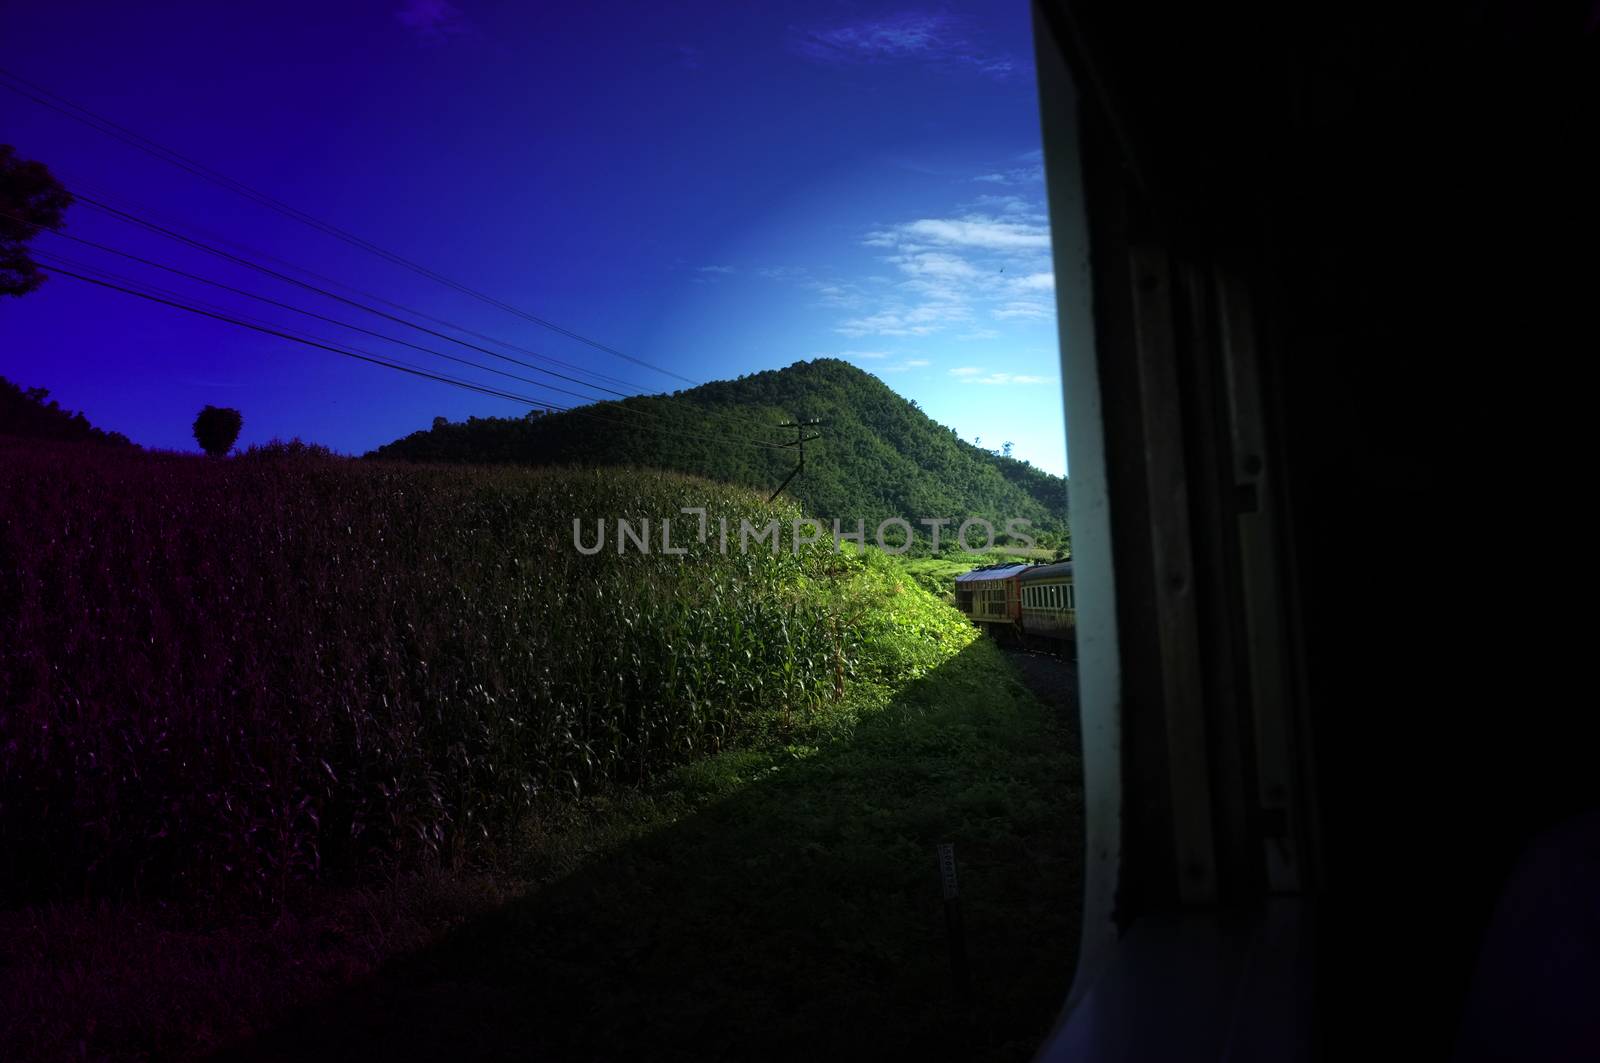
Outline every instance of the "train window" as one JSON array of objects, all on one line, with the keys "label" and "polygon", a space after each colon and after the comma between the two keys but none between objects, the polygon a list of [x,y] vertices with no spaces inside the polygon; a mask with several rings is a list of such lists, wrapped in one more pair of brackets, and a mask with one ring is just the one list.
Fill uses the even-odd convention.
[{"label": "train window", "polygon": [[[1042,21],[1037,28],[1038,65],[1029,64],[1025,5],[952,4],[966,12],[948,12],[945,5],[926,5],[931,13],[872,15],[855,10],[859,5],[794,5],[794,16],[767,13],[768,5],[740,5],[739,17],[717,22],[705,42],[676,25],[676,19],[657,19],[668,39],[644,42],[636,65],[630,50],[627,77],[600,92],[581,94],[597,108],[615,102],[626,107],[607,129],[602,110],[549,108],[538,90],[523,93],[515,112],[492,106],[480,114],[485,121],[457,131],[476,145],[505,139],[492,136],[494,121],[511,131],[526,121],[544,122],[523,140],[539,149],[520,152],[499,166],[494,155],[465,158],[451,171],[466,175],[468,185],[510,193],[532,185],[507,178],[524,159],[560,159],[560,166],[534,166],[536,189],[522,206],[486,191],[465,204],[471,213],[481,209],[517,221],[501,236],[503,243],[527,243],[521,230],[536,231],[543,220],[527,211],[528,204],[561,204],[553,217],[562,230],[541,249],[541,261],[548,260],[547,268],[520,264],[527,256],[511,251],[522,286],[540,300],[551,299],[553,315],[620,347],[618,351],[563,328],[565,340],[587,345],[588,354],[566,354],[588,364],[598,350],[629,359],[628,349],[653,360],[695,357],[704,350],[703,361],[673,363],[693,377],[721,382],[696,386],[696,380],[668,372],[691,386],[706,388],[705,399],[627,397],[635,389],[626,379],[607,378],[628,388],[627,392],[577,380],[534,367],[533,371],[622,398],[605,400],[605,407],[638,414],[648,422],[635,425],[611,419],[610,413],[596,420],[613,428],[585,429],[570,423],[572,445],[560,452],[584,455],[584,462],[649,463],[659,453],[636,442],[659,433],[661,463],[706,476],[735,478],[782,492],[798,469],[777,449],[783,438],[773,425],[781,408],[784,421],[808,421],[823,435],[811,467],[792,482],[783,502],[820,517],[841,518],[834,530],[858,518],[893,515],[908,527],[955,518],[942,533],[963,547],[973,540],[973,529],[962,529],[966,506],[986,509],[997,520],[989,535],[989,556],[968,556],[960,564],[995,561],[1013,517],[1065,516],[1068,527],[1033,528],[1048,535],[1017,557],[988,570],[1005,578],[965,579],[953,595],[956,608],[997,636],[1025,603],[1033,624],[1023,625],[1030,646],[1057,643],[1054,661],[1042,654],[1016,656],[1034,718],[1053,737],[1068,729],[1056,726],[1063,716],[1081,712],[1081,735],[1062,742],[1058,770],[1029,776],[1046,780],[1053,798],[1075,790],[1057,806],[1063,821],[1051,825],[1052,845],[1067,839],[1073,849],[1064,858],[1051,849],[1048,865],[1038,856],[1039,872],[1061,876],[1049,911],[1028,915],[1032,925],[1004,926],[979,906],[999,899],[1001,890],[985,896],[982,862],[994,847],[986,822],[990,804],[1004,810],[1015,799],[1019,812],[1018,829],[1042,817],[1022,788],[984,786],[982,817],[967,814],[970,792],[953,795],[947,815],[934,803],[939,795],[915,794],[905,811],[890,812],[911,826],[893,837],[906,841],[880,860],[861,860],[852,869],[840,858],[839,904],[865,904],[878,893],[880,874],[896,890],[902,868],[896,861],[906,853],[906,882],[917,882],[911,875],[921,875],[937,919],[937,883],[932,852],[917,853],[910,840],[959,842],[955,859],[973,861],[969,930],[975,966],[981,967],[984,951],[1012,945],[985,932],[1001,930],[1020,939],[1046,940],[1043,927],[1057,935],[1064,923],[1083,913],[1083,943],[1076,953],[1067,946],[1037,970],[1063,978],[1079,955],[1093,964],[1096,942],[1109,932],[1113,882],[1120,842],[1118,705],[1121,705],[1086,212],[1081,189],[1075,116],[1078,102],[1056,42]],[[834,709],[801,712],[795,725],[818,728],[817,758],[789,770],[793,746],[783,746],[782,777],[760,782],[765,773],[746,772],[741,765],[751,762],[731,759],[727,765],[738,770],[726,776],[738,786],[719,792],[714,813],[701,817],[698,803],[686,803],[684,821],[660,836],[675,845],[724,833],[717,825],[725,814],[759,840],[761,831],[783,827],[769,809],[785,810],[784,789],[866,762],[877,749],[918,757],[932,742],[878,743],[872,736],[907,719],[907,726],[922,724],[922,714],[880,712],[857,728],[834,726]],[[438,16],[437,36],[415,60],[432,68],[481,70],[483,84],[490,84],[490,67],[511,55],[508,86],[518,82],[523,63],[515,58],[520,48],[487,30],[488,22],[470,29],[464,20],[453,25],[439,13],[456,11],[444,0],[400,0],[406,32],[416,29],[411,14],[424,11]],[[1086,650],[1081,657],[1064,652],[1060,611],[1073,603],[1073,591],[1044,582],[1055,576],[1031,572],[1032,582],[1025,588],[1010,561],[1045,561],[1068,544],[1088,591],[1082,625]],[[973,644],[969,655],[939,677],[926,675],[920,659],[907,656],[905,697],[919,705],[929,691],[947,690],[965,708],[970,668],[999,661],[989,643]],[[432,399],[417,399],[423,424],[434,418],[431,448],[461,448],[454,456],[480,461],[478,441],[466,407],[434,408]],[[845,464],[845,446],[856,447],[865,438],[895,462],[907,462],[903,475],[897,463],[890,474],[892,479],[911,474],[959,478],[949,484],[949,498],[940,504],[939,483],[908,480],[893,487],[852,479],[867,474],[867,463]],[[599,854],[572,882],[603,881],[618,869],[629,877],[629,885],[649,887],[652,878],[633,873],[644,864],[635,859],[660,843],[633,833],[614,853]],[[842,598],[824,604],[838,613],[814,630],[795,622],[772,633],[772,639],[791,639],[808,662],[821,659],[806,646],[840,654],[842,617],[855,609]],[[807,704],[831,705],[844,673],[829,663],[799,674],[783,690],[783,726],[788,735],[790,689]],[[528,446],[523,458],[536,461],[543,455],[543,436],[528,433],[550,429],[549,440],[565,438],[552,417],[537,422],[508,421],[504,428],[484,426],[484,446],[504,437],[512,447]],[[901,644],[931,656],[940,646],[929,645],[944,629],[930,626],[928,635],[883,629],[885,671],[902,658]],[[646,762],[644,743],[653,732],[641,731],[638,773],[628,768],[628,778],[658,779],[663,785],[721,777],[724,767],[704,768],[706,774],[657,772]],[[334,201],[346,200],[385,223],[405,206],[381,207],[377,189],[364,196],[343,196],[356,177],[334,186]],[[1023,1014],[1022,998],[993,985],[991,997],[1001,1003],[988,1014],[973,1006],[974,1031],[1009,1014]],[[560,34],[586,29],[590,21],[613,21],[595,5],[561,5]],[[696,707],[702,695],[698,679],[682,680],[685,728],[707,727],[706,714]],[[891,1044],[906,1030],[915,1040],[938,1032],[901,1024],[901,1014],[887,1017],[867,1032]],[[628,686],[627,697],[653,698],[656,688],[644,686],[685,672],[672,658],[658,676],[655,671]],[[865,960],[894,967],[900,946],[889,938],[871,942]],[[517,395],[470,385],[461,391],[460,401],[514,402]],[[538,911],[572,892],[572,885],[554,881],[548,893],[541,890],[523,911]],[[301,389],[271,385],[272,402],[297,411]],[[750,364],[751,351],[771,350],[797,366]],[[363,128],[362,143],[400,151],[405,145]],[[954,1055],[988,1056],[997,1046],[944,1045]],[[503,604],[493,596],[521,594],[516,587],[491,588],[485,600],[496,609],[517,604],[509,598]],[[748,452],[729,458],[705,440],[749,444]],[[271,423],[265,398],[244,412],[256,425]],[[627,5],[616,5],[618,30],[643,21]],[[597,309],[621,292],[617,305],[637,309],[610,319]],[[565,135],[570,129],[580,136],[575,153],[542,138]],[[456,43],[491,46],[476,60],[446,47]],[[706,121],[701,105],[733,101],[717,121]],[[646,974],[670,970],[670,948],[652,959]],[[426,247],[426,234],[399,230],[401,245]],[[657,204],[664,226],[659,231],[634,228],[651,223],[650,209],[640,204]],[[665,766],[683,750],[676,737],[659,751]],[[142,128],[137,107],[109,107],[118,116],[129,113],[132,128]],[[565,623],[552,624],[554,646],[574,636]],[[664,654],[685,653],[690,640],[662,641]],[[554,386],[522,379],[529,386],[577,396],[576,403],[592,399]],[[654,364],[637,358],[633,368],[615,367],[627,379]],[[462,251],[474,275],[493,263]],[[251,385],[229,380],[191,385],[209,390]],[[728,600],[728,616],[745,616],[740,610],[764,605]],[[447,281],[443,299],[477,293]],[[878,569],[861,576],[863,591],[875,594]],[[69,282],[51,283],[39,299],[53,301]],[[996,684],[995,695],[1002,707],[1012,705],[1012,692]],[[871,1000],[847,1017],[852,1025],[870,1015]],[[919,937],[905,956],[920,964],[924,958]],[[455,317],[459,308],[426,304],[430,312]],[[751,743],[768,739],[766,726],[749,728]],[[443,212],[431,212],[436,232],[448,232]],[[1040,1],[1033,6],[1041,18],[1061,5]],[[748,75],[749,89],[731,95],[714,87],[735,88]],[[416,276],[439,278],[413,264],[403,280]],[[604,761],[622,771],[625,749]],[[649,160],[637,174],[626,173],[626,162]],[[1034,844],[1012,846],[1035,862]],[[384,414],[408,424],[409,408]],[[543,321],[515,308],[511,313],[526,323]],[[664,515],[680,522],[686,533],[693,525],[669,509]],[[794,125],[788,125],[784,105],[796,103]],[[110,94],[117,87],[106,77],[100,84],[101,95]],[[692,38],[697,47],[675,46],[674,36]],[[502,311],[509,305],[480,295],[488,306]],[[662,123],[688,116],[682,129],[669,128]],[[379,258],[394,267],[403,261],[384,251]],[[511,9],[519,6],[461,4],[460,7]],[[234,481],[245,473],[202,473]],[[324,237],[344,230],[316,224]],[[354,233],[366,231],[359,218],[348,223]],[[627,256],[616,256],[617,242],[633,249]],[[367,367],[373,378],[400,377]],[[887,104],[894,113],[875,116],[870,112]],[[705,853],[738,848],[719,842]],[[1067,878],[1082,873],[1082,896],[1074,896],[1080,883]],[[662,419],[650,410],[682,410]],[[1018,964],[1006,973],[1019,986]],[[596,786],[608,782],[594,764]],[[1066,472],[1070,480],[1070,511],[1066,483],[1057,474]],[[376,411],[385,405],[379,401],[359,403]],[[741,533],[734,545],[740,552],[748,545]],[[636,101],[628,99],[640,85],[645,97]],[[551,40],[566,40],[538,34],[541,48]],[[941,990],[930,979],[925,997]],[[660,687],[664,699],[681,687]],[[661,550],[682,552],[668,546],[664,527]],[[464,345],[450,336],[431,334],[455,345]],[[395,34],[395,18],[380,12]],[[528,697],[558,696],[529,689]],[[344,276],[339,264],[320,266]],[[378,107],[386,117],[403,109]],[[709,426],[701,432],[691,430],[701,419]],[[781,642],[770,647],[772,653],[787,652]],[[601,631],[608,648],[615,632]],[[740,1054],[763,1055],[760,1045]],[[980,493],[1004,487],[1005,496]],[[645,1028],[644,1017],[634,1017],[634,1027]],[[251,196],[257,206],[269,205],[267,199]],[[597,206],[592,222],[583,208]],[[527,403],[543,414],[545,402]],[[648,153],[658,149],[667,153],[661,160]],[[927,566],[942,573],[944,560]],[[263,187],[274,188],[275,178],[263,179]],[[436,103],[431,93],[420,93],[425,102]],[[681,206],[684,194],[692,197],[692,206]],[[1008,1041],[1027,1030],[1007,1031]],[[772,373],[759,380],[746,372]],[[557,399],[554,410],[574,401]],[[411,131],[403,120],[395,126],[403,132]],[[923,558],[904,558],[905,563],[923,563]],[[909,926],[920,912],[906,913]],[[619,270],[611,259],[627,258]],[[827,823],[827,816],[811,816],[818,823]],[[706,166],[709,174],[696,174],[696,167]],[[487,351],[487,356],[504,360],[506,356]],[[441,377],[435,383],[462,383]],[[52,5],[29,5],[43,12]],[[41,71],[53,65],[41,59]]]}]

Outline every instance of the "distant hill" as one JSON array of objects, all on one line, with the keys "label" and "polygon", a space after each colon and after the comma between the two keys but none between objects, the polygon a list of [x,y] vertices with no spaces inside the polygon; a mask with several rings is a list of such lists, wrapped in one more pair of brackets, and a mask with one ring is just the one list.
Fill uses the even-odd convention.
[{"label": "distant hill", "polygon": [[820,419],[822,439],[807,445],[805,473],[788,488],[807,510],[825,519],[866,520],[869,538],[878,521],[895,515],[904,519],[986,517],[1000,529],[1007,518],[1026,518],[1042,544],[1057,545],[1066,542],[1067,480],[964,442],[871,374],[838,359],[819,359],[661,396],[647,396],[584,407],[584,413],[555,413],[525,418],[472,418],[464,423],[435,422],[435,426],[381,447],[368,457],[421,461],[653,467],[673,470],[771,492],[795,466],[795,451],[731,445],[725,439],[782,441],[794,435],[775,426],[784,421]]},{"label": "distant hill", "polygon": [[122,434],[94,428],[81,412],[74,413],[61,408],[57,401],[48,399],[48,390],[41,388],[24,388],[0,376],[0,435],[60,441],[94,442],[124,447],[137,446]]}]

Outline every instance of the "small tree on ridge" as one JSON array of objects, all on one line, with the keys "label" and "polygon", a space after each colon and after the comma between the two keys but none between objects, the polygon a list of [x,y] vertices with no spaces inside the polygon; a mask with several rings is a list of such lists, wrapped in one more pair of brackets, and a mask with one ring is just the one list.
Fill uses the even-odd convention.
[{"label": "small tree on ridge", "polygon": [[207,405],[198,415],[193,425],[193,435],[203,450],[212,457],[222,457],[233,447],[242,427],[242,416],[238,410]]}]

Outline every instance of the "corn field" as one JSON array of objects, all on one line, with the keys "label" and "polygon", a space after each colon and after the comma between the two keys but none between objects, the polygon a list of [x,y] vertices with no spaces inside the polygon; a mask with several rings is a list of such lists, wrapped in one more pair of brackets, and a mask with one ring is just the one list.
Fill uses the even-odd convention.
[{"label": "corn field", "polygon": [[[698,544],[680,506],[706,506],[711,520],[791,521],[799,511],[738,489],[656,472],[386,465],[271,447],[228,460],[120,452],[83,445],[0,440],[0,904],[63,897],[217,896],[273,903],[296,883],[381,866],[459,860],[510,830],[542,800],[608,783],[634,783],[681,762],[823,710],[862,678],[884,682],[929,667],[971,638],[965,624],[913,587],[917,610],[883,606],[902,591],[884,559],[838,557],[828,543],[795,556]],[[572,524],[670,516],[685,556],[573,549]]]}]

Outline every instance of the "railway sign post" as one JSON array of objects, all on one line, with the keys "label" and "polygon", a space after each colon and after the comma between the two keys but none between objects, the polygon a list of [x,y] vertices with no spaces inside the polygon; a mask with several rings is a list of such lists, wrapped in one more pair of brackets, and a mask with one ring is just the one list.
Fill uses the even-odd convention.
[{"label": "railway sign post", "polygon": [[942,883],[947,934],[950,949],[953,992],[957,1003],[964,1005],[969,1002],[971,993],[970,977],[959,900],[959,890],[953,843],[942,843],[937,847],[940,872]]}]

